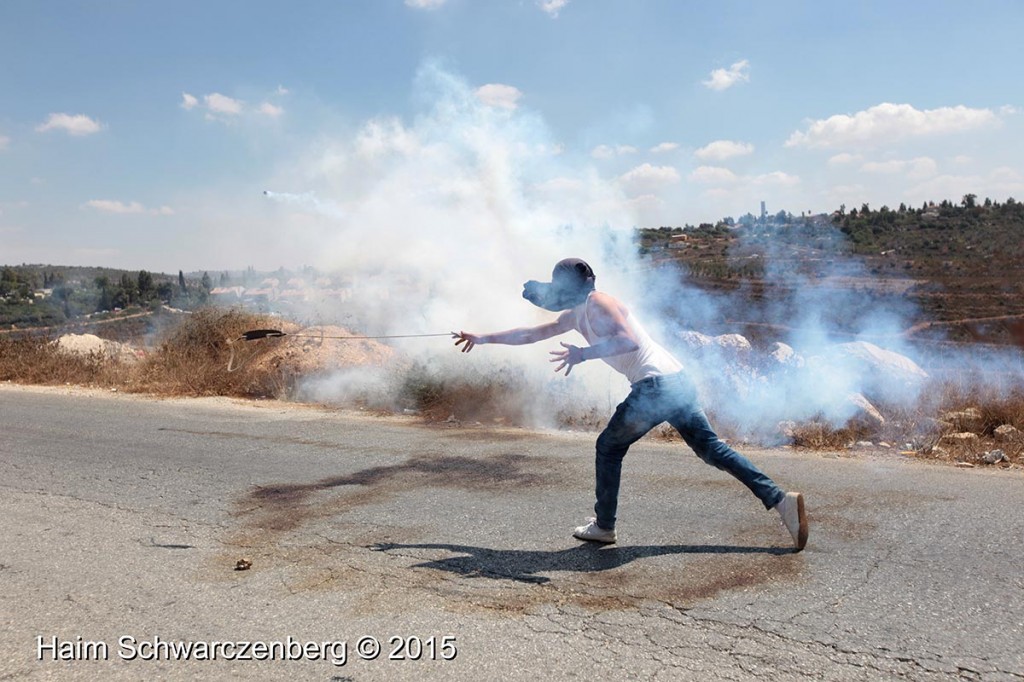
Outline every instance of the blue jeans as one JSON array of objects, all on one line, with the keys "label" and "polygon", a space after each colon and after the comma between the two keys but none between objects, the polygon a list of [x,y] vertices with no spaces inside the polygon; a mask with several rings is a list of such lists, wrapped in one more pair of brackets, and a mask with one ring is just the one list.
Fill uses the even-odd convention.
[{"label": "blue jeans", "polygon": [[750,489],[768,510],[778,504],[786,493],[747,459],[724,443],[714,432],[698,402],[695,386],[684,371],[676,374],[649,378],[633,384],[631,392],[617,408],[596,443],[596,521],[601,528],[612,530],[615,526],[622,461],[629,447],[656,426],[666,421],[676,429],[690,448],[706,463],[731,474]]}]

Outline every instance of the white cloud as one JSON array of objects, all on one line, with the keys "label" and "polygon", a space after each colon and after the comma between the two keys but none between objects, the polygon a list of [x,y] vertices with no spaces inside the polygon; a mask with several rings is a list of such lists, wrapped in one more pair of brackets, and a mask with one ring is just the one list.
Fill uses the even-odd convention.
[{"label": "white cloud", "polygon": [[557,18],[562,9],[569,4],[570,0],[537,0],[537,5],[552,18]]},{"label": "white cloud", "polygon": [[882,103],[851,115],[840,114],[824,119],[810,121],[807,130],[794,132],[784,145],[788,147],[833,148],[858,145],[873,145],[895,142],[904,138],[954,133],[997,125],[999,120],[993,111],[986,109],[972,109],[962,105],[920,111],[908,104]]},{"label": "white cloud", "polygon": [[651,153],[656,154],[667,153],[675,150],[679,148],[680,144],[673,142],[663,142],[653,147],[649,150]]},{"label": "white cloud", "polygon": [[859,161],[863,158],[859,155],[843,152],[830,157],[826,163],[830,166],[839,166],[848,165]]},{"label": "white cloud", "polygon": [[705,184],[712,184],[717,185],[734,183],[738,180],[738,176],[727,168],[714,166],[700,166],[691,172],[688,177],[689,181]]},{"label": "white cloud", "polygon": [[430,10],[439,8],[445,4],[448,0],[405,0],[405,5],[417,9],[423,9]]},{"label": "white cloud", "polygon": [[73,115],[62,113],[51,113],[45,123],[41,124],[34,129],[38,132],[46,132],[52,130],[59,130],[74,136],[84,136],[99,132],[104,127],[101,123],[87,116],[81,114]]},{"label": "white cloud", "polygon": [[790,187],[799,185],[801,181],[799,176],[792,175],[781,171],[775,171],[770,173],[754,176],[751,180],[752,184],[759,186],[766,186],[764,185]]},{"label": "white cloud", "polygon": [[194,96],[188,93],[184,92],[182,94],[182,100],[181,107],[186,110],[190,110],[194,108],[198,103],[198,99]]},{"label": "white cloud", "polygon": [[282,85],[278,85],[277,89],[276,90],[276,94],[281,96],[286,95],[290,93],[289,89],[286,88]]},{"label": "white cloud", "polygon": [[264,101],[260,106],[258,110],[260,113],[272,118],[276,118],[283,114],[284,110],[280,107]]},{"label": "white cloud", "polygon": [[679,182],[681,178],[679,173],[673,166],[656,166],[646,163],[634,168],[622,175],[619,179],[623,186],[629,191],[636,194],[649,194],[660,188]]},{"label": "white cloud", "polygon": [[89,200],[81,205],[81,208],[86,208],[102,212],[116,214],[139,214],[162,215],[173,215],[175,212],[170,206],[162,206],[158,208],[148,209],[140,203],[135,201],[126,203],[118,200]]},{"label": "white cloud", "polygon": [[475,92],[477,98],[487,106],[512,110],[518,108],[518,101],[522,96],[523,93],[517,88],[513,86],[502,84],[487,84],[478,88]]},{"label": "white cloud", "polygon": [[0,150],[4,150],[8,148],[10,142],[10,138],[6,136],[0,135]]},{"label": "white cloud", "polygon": [[937,163],[929,157],[920,157],[910,160],[891,160],[880,162],[865,162],[860,169],[865,172],[881,174],[903,174],[912,179],[922,179],[930,177],[937,173]]},{"label": "white cloud", "polygon": [[861,170],[872,173],[887,174],[892,174],[900,172],[904,170],[908,162],[904,160],[890,160],[882,162],[866,162],[861,166]]},{"label": "white cloud", "polygon": [[634,154],[639,151],[636,147],[629,145],[618,145],[613,147],[608,145],[600,145],[591,150],[591,157],[597,159],[608,159],[616,157]]},{"label": "white cloud", "polygon": [[102,212],[121,214],[138,214],[146,212],[144,206],[138,202],[125,203],[120,201],[112,200],[89,200],[82,205],[82,208],[90,208]]},{"label": "white cloud", "polygon": [[243,102],[224,95],[219,93],[211,93],[203,97],[205,105],[212,112],[220,114],[237,115],[242,112]]},{"label": "white cloud", "polygon": [[748,155],[754,152],[754,147],[752,144],[727,140],[717,140],[695,151],[694,155],[703,160],[720,161],[739,156]]},{"label": "white cloud", "polygon": [[716,69],[712,71],[708,80],[702,82],[707,88],[717,91],[721,91],[729,88],[741,82],[749,82],[749,61],[745,59],[734,63],[727,69],[723,68]]}]

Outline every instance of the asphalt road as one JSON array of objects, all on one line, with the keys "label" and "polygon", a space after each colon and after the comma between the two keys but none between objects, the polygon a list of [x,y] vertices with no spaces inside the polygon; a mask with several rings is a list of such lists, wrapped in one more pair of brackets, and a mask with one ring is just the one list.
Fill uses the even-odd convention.
[{"label": "asphalt road", "polygon": [[[291,405],[213,400],[177,401],[0,386],[0,679],[139,679],[488,680],[583,679],[731,680],[1024,679],[1024,476],[1020,471],[960,470],[887,456],[834,457],[782,450],[745,452],[783,487],[805,492],[813,525],[807,550],[794,554],[776,516],[727,475],[703,464],[680,444],[651,443],[635,446],[626,461],[617,546],[582,545],[569,535],[592,506],[592,434],[544,434],[476,426],[443,428]],[[233,570],[241,557],[253,562],[250,570]]]}]

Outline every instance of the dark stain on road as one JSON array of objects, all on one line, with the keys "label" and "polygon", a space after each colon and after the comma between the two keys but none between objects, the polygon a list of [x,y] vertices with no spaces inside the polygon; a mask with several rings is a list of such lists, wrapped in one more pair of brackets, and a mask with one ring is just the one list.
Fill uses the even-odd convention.
[{"label": "dark stain on road", "polygon": [[[385,500],[397,493],[424,487],[453,488],[482,492],[497,492],[520,486],[548,485],[558,479],[547,459],[510,453],[483,458],[420,455],[397,464],[373,467],[308,483],[283,483],[258,486],[238,500],[236,516],[246,517],[250,526],[270,531],[286,531],[295,529],[313,519],[335,516],[351,508]],[[321,494],[332,491],[344,493],[324,500]]]}]

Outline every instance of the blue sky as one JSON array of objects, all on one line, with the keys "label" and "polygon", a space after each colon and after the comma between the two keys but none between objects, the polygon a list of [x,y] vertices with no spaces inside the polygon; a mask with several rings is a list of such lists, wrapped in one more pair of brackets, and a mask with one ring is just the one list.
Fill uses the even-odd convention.
[{"label": "blue sky", "polygon": [[359,0],[307,2],[3,1],[0,17],[0,263],[38,262],[144,268],[159,271],[343,264],[338,250],[398,248],[393,240],[373,241],[399,222],[435,229],[506,231],[515,220],[587,229],[692,224],[759,210],[830,211],[840,206],[916,204],[964,196],[1024,199],[1024,134],[1022,88],[1024,5],[1018,1],[954,2],[680,2],[665,0]]}]

